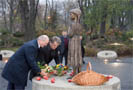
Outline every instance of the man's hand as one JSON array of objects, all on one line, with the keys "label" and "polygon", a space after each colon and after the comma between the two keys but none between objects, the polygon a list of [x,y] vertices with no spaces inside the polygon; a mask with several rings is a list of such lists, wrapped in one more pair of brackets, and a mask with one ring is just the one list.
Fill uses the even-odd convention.
[{"label": "man's hand", "polygon": [[49,65],[47,64],[43,65],[47,67]]},{"label": "man's hand", "polygon": [[51,77],[50,76],[50,74],[45,72],[46,71],[42,70],[41,71],[40,75],[43,76]]},{"label": "man's hand", "polygon": [[40,75],[45,76],[48,74],[46,73],[45,72],[41,70]]},{"label": "man's hand", "polygon": [[54,72],[52,73],[57,74],[57,71],[55,70],[52,71]]}]

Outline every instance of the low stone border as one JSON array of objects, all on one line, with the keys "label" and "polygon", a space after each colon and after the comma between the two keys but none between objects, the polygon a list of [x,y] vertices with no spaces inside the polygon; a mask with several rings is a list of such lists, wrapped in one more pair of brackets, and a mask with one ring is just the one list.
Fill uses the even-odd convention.
[{"label": "low stone border", "polygon": [[107,50],[103,50],[105,51],[101,51],[97,53],[97,57],[101,59],[114,59],[118,57],[116,52],[115,51]]}]

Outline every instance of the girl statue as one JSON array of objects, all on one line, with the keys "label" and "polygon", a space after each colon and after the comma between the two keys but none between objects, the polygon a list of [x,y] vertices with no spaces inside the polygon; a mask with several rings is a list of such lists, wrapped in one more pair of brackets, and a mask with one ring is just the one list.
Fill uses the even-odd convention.
[{"label": "girl statue", "polygon": [[74,72],[73,76],[77,74],[81,71],[82,59],[81,45],[81,41],[80,36],[82,34],[82,30],[81,26],[79,22],[80,20],[81,10],[78,8],[70,10],[70,18],[72,22],[68,30],[68,36],[70,37],[69,41],[68,50],[68,66],[72,66],[73,70],[73,74]]}]

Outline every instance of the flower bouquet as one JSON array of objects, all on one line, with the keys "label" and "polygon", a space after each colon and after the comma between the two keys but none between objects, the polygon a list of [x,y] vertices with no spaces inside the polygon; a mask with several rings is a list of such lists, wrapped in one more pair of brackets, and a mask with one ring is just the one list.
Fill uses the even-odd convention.
[{"label": "flower bouquet", "polygon": [[58,76],[62,76],[67,73],[68,69],[69,70],[68,66],[64,66],[63,64],[57,64],[57,65],[53,67],[55,71],[55,73],[54,74]]},{"label": "flower bouquet", "polygon": [[48,66],[47,64],[43,65],[39,62],[38,61],[38,65],[43,72],[45,72],[47,77],[49,77],[53,74],[58,76],[62,76],[67,73],[67,71],[71,70],[67,67],[69,66],[65,66],[62,64],[58,64],[55,66]]},{"label": "flower bouquet", "polygon": [[52,73],[53,74],[54,74],[54,70],[52,66],[48,66],[47,64],[43,65],[40,64],[40,62],[38,62],[38,66],[40,67],[41,71],[45,72],[46,74],[46,76],[50,77]]}]

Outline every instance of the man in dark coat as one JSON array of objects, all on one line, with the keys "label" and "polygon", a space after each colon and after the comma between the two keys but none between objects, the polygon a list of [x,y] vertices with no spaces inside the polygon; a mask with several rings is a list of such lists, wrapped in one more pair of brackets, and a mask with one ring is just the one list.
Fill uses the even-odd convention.
[{"label": "man in dark coat", "polygon": [[63,62],[63,56],[65,59],[65,65],[67,65],[67,61],[68,51],[68,45],[69,39],[67,33],[67,31],[63,31],[62,34],[62,36],[60,36],[61,40],[61,46],[60,44],[59,49],[61,53],[60,55],[61,63]]},{"label": "man in dark coat", "polygon": [[28,72],[31,70],[42,75],[44,75],[46,74],[42,71],[40,69],[37,64],[36,57],[37,57],[38,49],[38,48],[46,46],[48,44],[49,40],[48,36],[44,35],[40,35],[42,36],[39,36],[37,40],[33,40],[26,43],[19,48],[16,52],[9,60],[5,66],[3,71],[2,73],[2,77],[3,77],[10,82],[8,84],[7,90],[24,90],[24,89],[27,84]]},{"label": "man in dark coat", "polygon": [[59,57],[60,53],[60,52],[58,48],[59,44],[60,46],[61,41],[59,37],[55,36],[51,38],[49,44],[48,45],[44,47],[39,49],[39,53],[38,56],[39,60],[42,65],[47,64],[48,64],[54,59],[56,64],[62,63],[61,62]]},{"label": "man in dark coat", "polygon": [[[41,65],[49,64],[54,58],[56,64],[62,63],[61,62],[59,57],[60,53],[60,52],[58,48],[59,44],[60,46],[61,41],[59,37],[55,36],[53,36],[50,40],[50,41],[47,46],[44,47],[39,49],[38,55],[37,58]],[[30,78],[28,79],[32,80],[33,77],[38,76],[38,74],[33,72],[32,70],[30,73]]]}]

